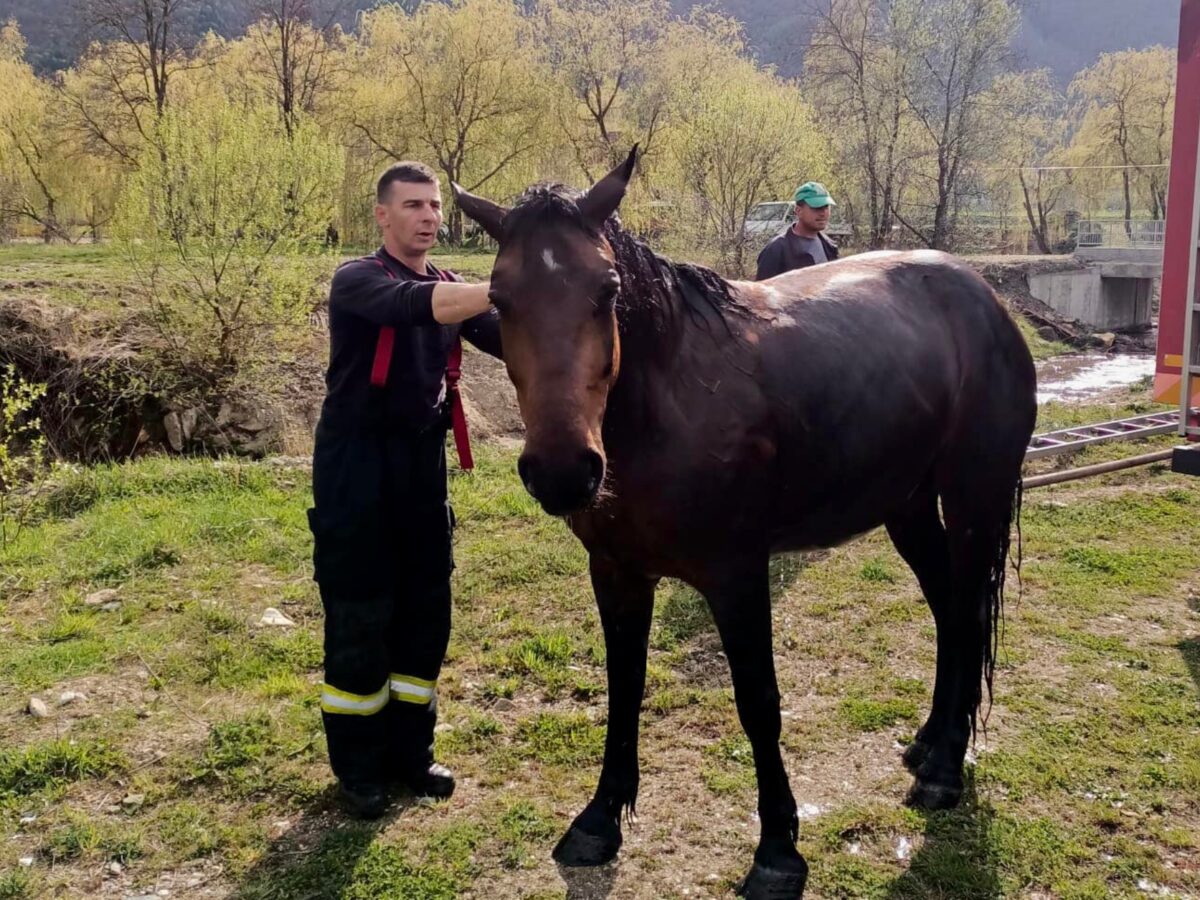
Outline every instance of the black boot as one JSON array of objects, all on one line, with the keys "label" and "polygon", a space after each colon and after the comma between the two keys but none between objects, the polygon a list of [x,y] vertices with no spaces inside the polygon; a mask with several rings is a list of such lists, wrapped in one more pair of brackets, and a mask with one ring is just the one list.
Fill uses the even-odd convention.
[{"label": "black boot", "polygon": [[448,798],[453,794],[456,784],[455,779],[451,771],[444,766],[436,763],[430,763],[428,767],[407,773],[401,780],[401,784],[408,788],[415,796],[442,799]]},{"label": "black boot", "polygon": [[371,820],[380,818],[386,811],[389,805],[389,800],[384,786],[377,783],[341,781],[339,785],[339,801],[346,812],[355,818]]},{"label": "black boot", "polygon": [[449,769],[434,762],[434,730],[437,714],[436,696],[427,706],[395,701],[389,704],[387,711],[392,740],[395,783],[409,790],[417,797],[448,798],[455,790],[455,780]]}]

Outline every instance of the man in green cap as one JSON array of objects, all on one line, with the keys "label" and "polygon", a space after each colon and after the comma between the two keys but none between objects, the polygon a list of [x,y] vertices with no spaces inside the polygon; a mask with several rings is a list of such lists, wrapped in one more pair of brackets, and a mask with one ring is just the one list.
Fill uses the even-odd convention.
[{"label": "man in green cap", "polygon": [[831,207],[836,204],[824,186],[818,182],[810,181],[801,185],[794,194],[796,220],[787,230],[770,241],[758,256],[756,280],[768,279],[786,272],[838,259],[838,247],[821,232],[828,226]]}]

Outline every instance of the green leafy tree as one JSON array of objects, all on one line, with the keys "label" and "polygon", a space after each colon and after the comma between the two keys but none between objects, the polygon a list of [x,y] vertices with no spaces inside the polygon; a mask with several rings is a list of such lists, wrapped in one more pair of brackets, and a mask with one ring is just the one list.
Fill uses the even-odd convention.
[{"label": "green leafy tree", "polygon": [[1121,197],[1126,221],[1131,218],[1141,196],[1152,217],[1158,218],[1166,215],[1167,164],[1170,158],[1174,104],[1175,53],[1163,47],[1154,47],[1144,50],[1103,54],[1095,64],[1077,75],[1071,84],[1069,94],[1076,104],[1080,121],[1072,143],[1072,154],[1080,164],[1120,166]]},{"label": "green leafy tree", "polygon": [[1066,117],[1065,99],[1055,87],[1049,69],[1005,74],[997,79],[987,102],[996,134],[992,163],[987,184],[989,194],[1001,205],[1015,192],[1039,252],[1046,254],[1052,253],[1052,218],[1069,195],[1074,181],[1072,170],[1065,167],[1067,158],[1064,152],[1069,123]]},{"label": "green leafy tree", "polygon": [[[383,7],[368,16],[363,27],[363,48],[358,63],[351,126],[384,160],[416,155],[438,170],[444,178],[472,190],[488,188],[493,194],[505,194],[505,177],[523,161],[533,158],[544,142],[544,100],[550,75],[535,59],[530,23],[510,0],[457,0],[447,4],[424,4],[411,16],[398,6]],[[454,208],[448,221],[452,243],[460,243],[464,229],[460,212]]]},{"label": "green leafy tree", "polygon": [[71,179],[65,156],[66,145],[57,133],[53,119],[53,94],[49,85],[37,77],[24,58],[25,42],[14,22],[0,27],[0,81],[6,88],[0,95],[0,178],[6,188],[0,192],[0,218],[12,221],[22,219],[36,223],[46,241],[72,238],[69,228],[70,202],[78,184]]},{"label": "green leafy tree", "polygon": [[161,330],[177,360],[194,362],[212,384],[228,383],[256,361],[266,342],[305,321],[315,303],[312,266],[328,268],[330,261],[319,255],[308,264],[302,258],[320,248],[336,205],[336,193],[342,170],[342,152],[310,119],[298,118],[289,137],[276,109],[268,103],[237,107],[218,97],[197,98],[185,107],[166,111],[155,136],[165,154],[146,154],[127,180],[118,211],[117,234],[151,300]]},{"label": "green leafy tree", "polygon": [[737,277],[747,272],[752,245],[743,228],[748,214],[758,203],[789,195],[799,177],[822,178],[828,170],[826,143],[815,126],[813,110],[793,83],[783,82],[744,59],[732,58],[710,68],[710,76],[697,85],[670,136],[679,164],[679,175],[694,194],[707,239],[722,270]]}]

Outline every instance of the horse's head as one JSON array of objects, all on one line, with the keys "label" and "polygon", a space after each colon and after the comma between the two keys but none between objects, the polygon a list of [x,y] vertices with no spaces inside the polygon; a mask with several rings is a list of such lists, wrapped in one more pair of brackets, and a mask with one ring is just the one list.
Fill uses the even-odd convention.
[{"label": "horse's head", "polygon": [[625,162],[581,195],[556,187],[533,188],[510,210],[452,186],[458,206],[500,244],[491,279],[491,297],[500,314],[505,363],[516,389],[527,438],[517,468],[526,487],[548,513],[561,516],[590,505],[603,480],[606,466],[601,430],[608,395],[619,371],[620,351],[615,303],[621,286],[612,249],[602,232],[605,221],[619,208],[635,164],[636,146]]}]

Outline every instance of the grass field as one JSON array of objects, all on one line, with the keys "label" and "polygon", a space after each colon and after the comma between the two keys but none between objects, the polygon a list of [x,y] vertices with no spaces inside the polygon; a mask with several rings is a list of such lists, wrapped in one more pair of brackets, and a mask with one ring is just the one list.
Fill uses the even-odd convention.
[{"label": "grass field", "polygon": [[[478,473],[451,481],[459,517],[454,638],[441,686],[440,756],[460,774],[460,791],[446,804],[406,804],[377,826],[347,822],[333,807],[316,699],[321,657],[319,600],[309,578],[308,473],[269,464],[156,459],[64,475],[47,495],[44,514],[0,552],[0,897],[135,896],[166,890],[173,897],[515,898],[724,896],[748,866],[756,837],[753,770],[716,636],[702,601],[679,584],[660,589],[643,720],[641,798],[618,865],[583,874],[555,870],[548,850],[593,789],[601,755],[605,714],[604,650],[578,544],[561,523],[542,514],[518,486],[510,451],[484,449]],[[1200,896],[1200,483],[1155,467],[1028,494],[1025,507],[1023,597],[1011,596],[995,706],[973,754],[966,804],[958,811],[925,815],[900,805],[908,781],[897,755],[929,705],[934,630],[914,580],[880,533],[823,554],[776,560],[775,640],[783,700],[785,757],[802,814],[800,845],[812,865],[810,897],[990,897]],[[288,629],[256,626],[265,607],[277,606],[297,623]],[[31,696],[46,701],[51,717],[36,720],[25,711]],[[107,588],[108,609],[85,598]],[[70,690],[85,696],[59,706]]]},{"label": "grass field", "polygon": [[[30,298],[66,304],[82,309],[104,312],[117,311],[125,304],[135,300],[140,289],[137,277],[120,247],[110,243],[74,246],[57,244],[49,245],[29,243],[0,244],[0,298]],[[462,274],[470,280],[484,280],[490,272],[493,254],[478,252],[441,252],[433,256],[434,263]],[[333,254],[330,269],[335,261],[369,252],[375,248],[355,248]]]},{"label": "grass field", "polygon": [[[333,803],[316,693],[321,663],[321,608],[311,577],[307,470],[272,463],[148,458],[127,465],[63,471],[44,494],[39,513],[0,555],[0,897],[348,898],[386,900],[725,897],[749,866],[757,834],[751,752],[738,724],[725,660],[703,601],[683,585],[659,589],[642,726],[640,813],[617,863],[588,873],[556,869],[549,850],[592,791],[600,768],[606,711],[604,649],[580,546],[561,523],[540,513],[516,479],[514,450],[478,447],[478,472],[451,479],[458,523],[454,634],[440,689],[439,756],[459,774],[460,789],[448,803],[400,805],[375,826],[347,821]],[[809,897],[994,898],[1200,896],[1200,483],[1154,466],[1026,494],[1021,592],[1013,578],[994,708],[972,754],[966,801],[960,810],[927,815],[905,809],[900,750],[928,710],[933,672],[933,625],[914,579],[880,532],[828,552],[775,560],[775,646],[783,703],[784,755],[802,814],[800,845],[812,868]],[[129,275],[111,248],[0,247],[0,295],[100,306],[120,302]],[[1042,407],[1041,430],[1150,410],[1143,385],[1112,403]],[[1037,472],[1171,445],[1160,439],[1038,462]],[[435,258],[472,278],[487,274],[487,255]],[[274,606],[295,621],[291,627],[258,626],[264,609]],[[45,702],[47,718],[29,715],[32,698]],[[1038,356],[1062,350],[1030,337]]]}]

